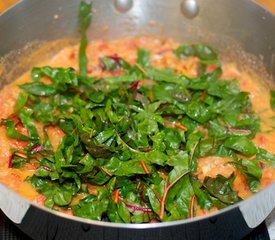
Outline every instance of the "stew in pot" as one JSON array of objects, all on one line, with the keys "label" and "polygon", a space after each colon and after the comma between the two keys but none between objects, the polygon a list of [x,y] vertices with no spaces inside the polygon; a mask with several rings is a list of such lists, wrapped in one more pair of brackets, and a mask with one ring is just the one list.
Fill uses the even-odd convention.
[{"label": "stew in pot", "polygon": [[275,178],[275,132],[274,127],[275,93],[255,76],[239,69],[236,63],[224,62],[210,46],[203,44],[180,44],[171,38],[132,37],[111,41],[98,40],[87,43],[85,31],[89,24],[91,16],[90,5],[82,2],[80,9],[80,23],[81,41],[79,45],[66,47],[51,59],[26,73],[17,80],[3,88],[0,93],[1,117],[0,134],[0,181],[21,195],[38,204],[63,212],[85,218],[105,221],[135,223],[169,221],[200,216],[236,203],[247,198],[273,182]]}]

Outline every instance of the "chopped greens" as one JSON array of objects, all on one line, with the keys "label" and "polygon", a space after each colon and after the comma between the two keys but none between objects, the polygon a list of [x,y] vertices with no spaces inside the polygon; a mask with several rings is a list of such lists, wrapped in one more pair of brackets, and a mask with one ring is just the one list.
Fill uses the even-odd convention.
[{"label": "chopped greens", "polygon": [[220,66],[220,62],[216,53],[211,47],[205,44],[199,43],[198,44],[194,44],[188,45],[190,44],[184,44],[175,49],[174,52],[179,58],[186,58],[191,56],[195,56],[199,58],[200,60],[202,70],[204,70],[207,63],[208,64],[213,64],[219,66]]},{"label": "chopped greens", "polygon": [[[183,45],[173,51],[179,58],[198,57],[203,68],[208,64],[217,65],[213,72],[200,71],[198,77],[190,78],[169,68],[163,69],[154,68],[150,63],[151,52],[141,48],[137,48],[137,62],[132,65],[117,55],[99,57],[99,62],[103,72],[119,71],[119,75],[97,78],[87,77],[87,61],[86,50],[87,42],[86,31],[92,18],[91,5],[81,1],[79,19],[81,40],[79,51],[79,74],[72,68],[35,67],[32,71],[32,82],[21,85],[22,91],[17,100],[13,116],[2,120],[8,137],[26,142],[26,146],[19,156],[15,148],[11,165],[18,169],[31,161],[37,163],[37,168],[33,176],[27,179],[37,191],[46,197],[45,206],[52,208],[71,208],[75,216],[104,221],[135,223],[176,220],[194,216],[194,200],[201,209],[209,210],[213,207],[222,208],[242,200],[232,186],[235,176],[234,172],[229,178],[219,175],[215,178],[206,177],[202,182],[197,177],[197,161],[203,156],[217,156],[230,158],[231,162],[247,179],[251,191],[257,191],[262,173],[259,161],[274,165],[275,156],[256,146],[252,141],[259,128],[259,122],[252,110],[248,94],[240,91],[236,80],[220,80],[222,69],[217,54],[208,46],[203,44]],[[62,130],[64,134],[58,148],[54,150],[46,129],[50,126]],[[43,126],[43,136],[39,135],[36,122]],[[26,135],[18,130],[19,125],[29,133]],[[274,91],[270,103],[274,107]],[[46,77],[50,83],[42,81]],[[254,156],[254,160],[247,160]]]}]

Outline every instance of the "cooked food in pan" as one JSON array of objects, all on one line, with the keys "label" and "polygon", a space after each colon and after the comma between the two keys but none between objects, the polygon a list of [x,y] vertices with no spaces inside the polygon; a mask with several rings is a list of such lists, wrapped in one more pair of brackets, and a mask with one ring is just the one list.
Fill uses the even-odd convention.
[{"label": "cooked food in pan", "polygon": [[36,203],[52,209],[85,218],[112,222],[141,223],[178,220],[203,215],[231,205],[247,198],[273,182],[275,178],[275,133],[274,126],[275,92],[256,76],[248,74],[234,63],[224,62],[212,48],[202,43],[188,44],[180,44],[171,38],[133,37],[111,41],[99,40],[87,43],[85,31],[89,24],[91,13],[89,4],[82,3],[80,10],[80,23],[81,41],[79,45],[66,47],[51,59],[26,73],[17,80],[3,88],[0,93],[1,117],[0,134],[0,181],[18,193]]}]

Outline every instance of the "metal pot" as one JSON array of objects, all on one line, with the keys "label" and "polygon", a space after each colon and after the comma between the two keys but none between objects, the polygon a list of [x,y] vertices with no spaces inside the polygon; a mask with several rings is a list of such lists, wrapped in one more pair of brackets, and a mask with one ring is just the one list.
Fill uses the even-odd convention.
[{"label": "metal pot", "polygon": [[[260,60],[273,81],[275,77],[275,16],[263,9],[251,0],[196,0],[162,0],[111,0],[107,1],[94,0],[94,7],[96,11],[88,35],[90,39],[105,38],[109,39],[118,38],[123,36],[150,33],[172,37],[179,41],[190,42],[206,42],[213,46],[221,52],[237,52],[241,49],[249,55],[253,55],[253,61]],[[77,218],[37,206],[19,196],[0,183],[0,206],[4,213],[22,230],[34,239],[140,239],[239,239],[245,236],[265,219],[275,206],[275,182],[268,187],[250,198],[230,207],[204,217],[197,217],[192,219],[161,223],[139,224],[125,224],[101,222]],[[77,34],[77,17],[79,1],[73,0],[49,0],[39,1],[23,0],[0,16],[0,33],[1,39],[0,56],[4,56],[13,50],[12,62],[22,54],[24,46],[29,42],[38,41],[38,42],[51,41],[61,38],[75,38]],[[7,66],[8,57],[3,57],[1,63]],[[104,30],[105,25],[109,25],[109,32]],[[1,81],[6,80],[2,74]]]}]

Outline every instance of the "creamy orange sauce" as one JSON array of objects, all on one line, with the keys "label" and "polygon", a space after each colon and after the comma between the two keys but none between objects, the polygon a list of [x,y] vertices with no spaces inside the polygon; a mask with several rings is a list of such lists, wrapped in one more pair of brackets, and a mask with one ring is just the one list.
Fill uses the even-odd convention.
[{"label": "creamy orange sauce", "polygon": [[230,158],[224,158],[216,156],[209,156],[207,157],[199,158],[197,170],[197,175],[200,180],[203,181],[206,175],[207,176],[213,178],[214,178],[219,174],[227,178],[234,172],[235,172],[235,168],[230,164],[229,165]]},{"label": "creamy orange sauce", "polygon": [[[137,56],[136,49],[140,47],[147,49],[151,52],[151,65],[158,68],[162,68],[169,67],[192,78],[197,76],[198,70],[198,60],[195,56],[184,60],[176,57],[172,50],[178,46],[178,43],[171,39],[155,39],[144,37],[138,38],[127,38],[109,42],[101,40],[92,42],[88,45],[87,54],[89,62],[88,67],[88,75],[103,77],[107,74],[99,67],[99,57],[117,54],[131,64],[135,63]],[[239,78],[241,90],[249,92],[253,108],[261,119],[261,132],[257,134],[254,140],[255,144],[275,154],[275,132],[272,125],[272,118],[274,114],[269,105],[269,90],[265,85],[258,81],[258,77],[240,71],[235,63],[229,63],[223,66],[223,78]],[[24,181],[27,176],[31,176],[35,172],[36,165],[30,163],[20,170],[11,168],[9,166],[12,148],[23,148],[25,143],[6,137],[4,126],[0,126],[0,181],[21,195],[33,201],[38,204],[43,204],[46,198],[40,195],[32,188],[30,184]],[[228,178],[234,171],[237,175],[234,182],[233,187],[238,193],[241,198],[248,198],[251,194],[245,179],[233,166],[228,163],[230,159],[212,156],[198,159],[198,167],[197,172],[198,178],[202,181],[206,176],[215,177],[220,174]],[[14,82],[3,88],[0,93],[0,118],[6,118],[13,113],[14,105],[20,91],[20,89],[16,86],[25,82],[31,81],[30,72],[27,72]],[[38,63],[37,66],[47,65],[54,67],[74,68],[78,71],[78,45],[66,47],[51,59],[46,62]],[[56,127],[48,127],[46,130],[53,145],[56,150],[64,134],[62,131]],[[263,168],[263,175],[261,180],[262,188],[272,183],[275,179],[275,169],[271,167]],[[205,211],[198,209],[196,214],[201,215],[205,214]],[[40,134],[42,135],[42,128],[37,125]],[[210,210],[215,212],[216,208]]]}]

